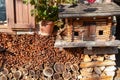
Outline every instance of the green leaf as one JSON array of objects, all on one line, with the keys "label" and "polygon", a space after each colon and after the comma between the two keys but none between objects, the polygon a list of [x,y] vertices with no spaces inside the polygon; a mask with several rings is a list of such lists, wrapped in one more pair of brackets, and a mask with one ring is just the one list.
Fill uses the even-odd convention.
[{"label": "green leaf", "polygon": [[25,4],[28,4],[29,2],[29,0],[23,0],[24,5]]}]

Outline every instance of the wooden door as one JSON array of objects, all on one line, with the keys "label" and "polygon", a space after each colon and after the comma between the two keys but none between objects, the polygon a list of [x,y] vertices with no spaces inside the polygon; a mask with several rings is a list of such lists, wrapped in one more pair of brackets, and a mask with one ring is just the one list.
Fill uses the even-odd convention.
[{"label": "wooden door", "polygon": [[86,28],[86,32],[84,36],[85,36],[85,40],[90,41],[94,41],[96,36],[96,23],[95,22],[91,22],[88,21],[84,22],[84,24]]},{"label": "wooden door", "polygon": [[29,3],[28,5],[24,4],[23,4],[22,0],[6,0],[6,6],[7,16],[8,26],[15,29],[19,29],[30,28],[35,28],[35,22],[34,17],[32,17],[30,12],[31,10],[32,8],[33,10],[33,5],[32,7]]},{"label": "wooden door", "polygon": [[94,41],[96,36],[96,26],[94,25],[90,25],[88,28],[88,36],[89,40]]}]

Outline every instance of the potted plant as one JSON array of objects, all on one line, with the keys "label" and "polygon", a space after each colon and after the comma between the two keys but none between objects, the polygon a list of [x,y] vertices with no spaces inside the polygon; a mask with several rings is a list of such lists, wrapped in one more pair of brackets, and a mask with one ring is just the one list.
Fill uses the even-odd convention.
[{"label": "potted plant", "polygon": [[57,7],[58,0],[57,1],[53,0],[23,0],[24,3],[29,3],[34,6],[34,9],[31,10],[31,15],[34,16],[35,16],[36,23],[40,25],[39,28],[40,31],[38,32],[42,35],[46,35],[45,36],[51,35],[53,30],[54,24],[54,22],[58,20],[58,5]]}]

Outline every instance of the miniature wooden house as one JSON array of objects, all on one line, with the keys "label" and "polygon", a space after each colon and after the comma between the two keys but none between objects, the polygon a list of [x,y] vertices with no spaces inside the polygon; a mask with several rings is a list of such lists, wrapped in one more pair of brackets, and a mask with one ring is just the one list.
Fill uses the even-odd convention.
[{"label": "miniature wooden house", "polygon": [[[76,42],[77,41],[90,41],[101,40],[106,41],[110,40],[111,33],[112,23],[112,18],[110,17],[85,17],[81,18],[77,18],[71,19],[71,23],[70,22],[66,22],[68,23],[67,30],[68,30],[67,33],[67,40],[70,41]],[[69,18],[68,21],[70,21]],[[71,28],[70,26],[71,25]]]},{"label": "miniature wooden house", "polygon": [[63,30],[59,31],[59,35],[60,37],[56,40],[55,47],[89,47],[109,46],[118,46],[120,43],[118,40],[115,40],[115,36],[116,22],[115,17],[116,15],[120,15],[120,7],[115,4],[116,3],[110,2],[112,3],[102,4],[104,3],[99,4],[97,3],[90,5],[88,5],[80,3],[76,5],[64,5],[60,6],[59,13],[59,17],[65,22]]}]

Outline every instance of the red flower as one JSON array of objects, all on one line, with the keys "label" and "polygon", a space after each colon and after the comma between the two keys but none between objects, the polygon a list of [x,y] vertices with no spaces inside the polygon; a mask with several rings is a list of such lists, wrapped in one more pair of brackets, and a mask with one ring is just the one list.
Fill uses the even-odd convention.
[{"label": "red flower", "polygon": [[87,0],[89,4],[90,3],[91,4],[95,2],[97,0]]}]

